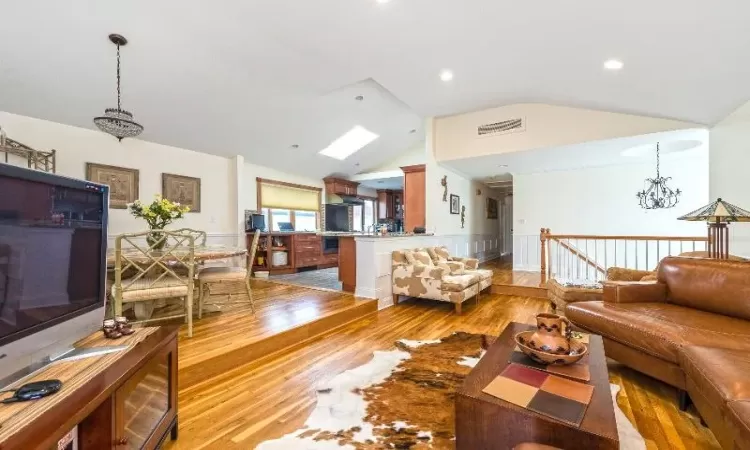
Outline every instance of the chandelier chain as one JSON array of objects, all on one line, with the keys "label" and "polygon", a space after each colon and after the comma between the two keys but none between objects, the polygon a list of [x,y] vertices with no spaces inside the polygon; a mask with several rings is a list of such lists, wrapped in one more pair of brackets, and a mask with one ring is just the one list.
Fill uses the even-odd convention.
[{"label": "chandelier chain", "polygon": [[121,111],[121,77],[120,72],[121,74],[120,59],[120,43],[116,44],[117,48],[117,73],[116,77],[117,81],[117,107],[118,111]]},{"label": "chandelier chain", "polygon": [[[659,144],[657,141],[656,146],[656,177],[657,179],[661,178],[661,175],[659,173]],[[118,81],[118,86],[120,85]]]}]

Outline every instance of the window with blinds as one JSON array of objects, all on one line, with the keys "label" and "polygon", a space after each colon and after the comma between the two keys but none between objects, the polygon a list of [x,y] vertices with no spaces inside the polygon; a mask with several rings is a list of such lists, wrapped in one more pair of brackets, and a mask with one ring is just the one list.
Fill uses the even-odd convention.
[{"label": "window with blinds", "polygon": [[323,189],[310,186],[294,185],[270,180],[258,179],[258,198],[260,209],[266,218],[266,224],[272,232],[281,231],[281,223],[290,223],[295,231],[315,231],[320,229],[319,212],[321,199],[320,194]]},{"label": "window with blinds", "polygon": [[308,188],[294,187],[266,182],[259,182],[261,207],[265,208],[291,210],[307,211],[318,212],[320,207],[320,189]]}]

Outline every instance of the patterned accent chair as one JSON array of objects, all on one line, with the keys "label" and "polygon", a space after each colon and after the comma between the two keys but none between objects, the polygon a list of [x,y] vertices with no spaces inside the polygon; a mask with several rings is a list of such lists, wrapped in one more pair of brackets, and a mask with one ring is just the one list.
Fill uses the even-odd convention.
[{"label": "patterned accent chair", "polygon": [[392,273],[394,305],[398,303],[400,295],[429,299],[453,303],[457,314],[461,314],[463,302],[472,297],[479,300],[480,284],[479,276],[466,270],[463,262],[451,261],[435,264],[429,254],[424,248],[414,250],[397,250],[392,253]]},{"label": "patterned accent chair", "polygon": [[479,260],[475,258],[467,258],[451,256],[447,247],[443,246],[437,247],[429,247],[426,249],[430,256],[434,264],[457,262],[464,264],[465,268],[465,273],[477,275],[480,279],[480,292],[492,286],[493,271],[486,269],[479,269]]}]

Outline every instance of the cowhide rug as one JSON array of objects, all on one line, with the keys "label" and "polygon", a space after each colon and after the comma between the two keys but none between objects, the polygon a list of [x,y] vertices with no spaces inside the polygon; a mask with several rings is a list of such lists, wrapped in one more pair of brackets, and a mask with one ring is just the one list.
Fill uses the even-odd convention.
[{"label": "cowhide rug", "polygon": [[[318,387],[318,401],[316,407],[301,429],[277,439],[261,443],[256,450],[337,450],[346,449],[363,450],[386,449],[455,449],[454,410],[454,393],[483,354],[482,346],[485,340],[481,335],[459,332],[440,340],[424,341],[399,340],[393,351],[376,351],[372,360],[366,364],[340,374],[326,384]],[[622,450],[640,450],[646,448],[645,441],[620,410],[615,408],[616,418]],[[614,399],[620,386],[611,385]]]}]

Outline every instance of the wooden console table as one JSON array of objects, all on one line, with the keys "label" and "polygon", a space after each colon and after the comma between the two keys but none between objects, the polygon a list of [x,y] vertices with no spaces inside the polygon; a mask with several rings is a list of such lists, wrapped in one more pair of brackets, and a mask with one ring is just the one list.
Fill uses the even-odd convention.
[{"label": "wooden console table", "polygon": [[177,326],[138,328],[133,335],[114,340],[106,340],[100,331],[78,342],[75,346],[85,348],[127,344],[127,350],[71,361],[53,363],[24,382],[58,378],[64,384],[58,393],[35,401],[0,404],[0,450],[49,450],[57,447],[57,442],[77,425],[79,450],[130,449],[154,449],[159,447],[171,430],[171,439],[177,439]]}]

